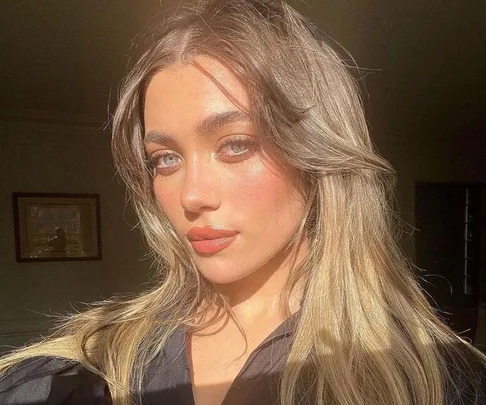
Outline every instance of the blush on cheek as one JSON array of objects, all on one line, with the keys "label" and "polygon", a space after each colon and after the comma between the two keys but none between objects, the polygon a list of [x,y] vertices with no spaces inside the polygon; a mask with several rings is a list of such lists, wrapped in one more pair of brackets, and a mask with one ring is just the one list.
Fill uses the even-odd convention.
[{"label": "blush on cheek", "polygon": [[242,208],[245,207],[252,208],[255,213],[268,214],[266,208],[270,208],[273,212],[278,207],[280,202],[289,193],[288,185],[284,177],[274,169],[266,166],[265,164],[259,162],[252,165],[250,169],[245,172],[240,174],[234,183],[233,196],[239,202],[234,206]]}]

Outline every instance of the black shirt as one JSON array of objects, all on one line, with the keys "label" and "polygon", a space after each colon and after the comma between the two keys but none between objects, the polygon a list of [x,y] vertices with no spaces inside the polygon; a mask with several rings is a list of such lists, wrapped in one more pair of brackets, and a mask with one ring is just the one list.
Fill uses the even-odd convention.
[{"label": "black shirt", "polygon": [[[53,357],[35,357],[21,363],[12,369],[0,383],[0,405],[105,405],[110,404],[107,386],[102,378],[92,373],[78,363]],[[285,363],[292,339],[295,319],[294,315],[284,322],[261,343],[250,355],[240,372],[231,385],[221,405],[274,405],[278,398],[278,383],[279,375]],[[194,405],[185,337],[185,327],[181,326],[170,337],[161,353],[150,362],[144,375],[141,399],[143,405]],[[135,395],[135,403],[140,404],[140,399]]]},{"label": "black shirt", "polygon": [[[0,382],[0,405],[106,405],[111,404],[106,383],[102,378],[89,371],[78,363],[53,357],[34,357],[15,366]],[[296,316],[292,316],[267,337],[251,354],[226,394],[222,405],[278,405],[278,382],[289,351],[296,322]],[[180,326],[168,340],[164,348],[148,365],[143,378],[141,397],[135,395],[133,401],[139,405],[194,405],[185,337],[186,329]],[[462,405],[486,405],[485,384],[481,384],[481,392],[478,400],[464,390],[461,397]],[[484,372],[481,376],[484,382]]]}]

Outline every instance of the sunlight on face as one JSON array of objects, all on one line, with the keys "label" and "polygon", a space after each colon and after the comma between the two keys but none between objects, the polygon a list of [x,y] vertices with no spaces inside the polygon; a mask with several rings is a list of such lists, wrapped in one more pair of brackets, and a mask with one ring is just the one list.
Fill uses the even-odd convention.
[{"label": "sunlight on face", "polygon": [[292,171],[280,172],[260,147],[259,140],[253,130],[249,109],[248,95],[244,87],[229,70],[217,61],[208,57],[196,57],[197,64],[219,82],[237,102],[238,106],[205,74],[194,64],[178,65],[165,68],[154,76],[147,89],[144,114],[146,152],[152,164],[154,175],[153,185],[156,197],[170,222],[193,256],[200,272],[211,282],[222,284],[240,280],[259,271],[272,271],[282,259],[282,250],[297,230],[304,214],[304,204],[300,194],[289,177]]}]

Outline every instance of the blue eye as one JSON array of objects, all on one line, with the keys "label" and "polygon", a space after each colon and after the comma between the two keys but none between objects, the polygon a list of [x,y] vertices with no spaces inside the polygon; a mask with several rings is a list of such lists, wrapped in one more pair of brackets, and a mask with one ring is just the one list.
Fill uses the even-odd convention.
[{"label": "blue eye", "polygon": [[160,161],[167,166],[169,166],[178,163],[178,161],[177,156],[176,156],[172,154],[165,154],[161,156]]},{"label": "blue eye", "polygon": [[238,161],[244,160],[251,155],[257,148],[257,141],[252,137],[247,136],[243,137],[238,135],[236,138],[229,137],[223,140],[221,145],[219,147],[217,155],[223,161],[230,163]]},{"label": "blue eye", "polygon": [[150,160],[151,166],[154,173],[168,174],[178,169],[182,162],[182,158],[177,154],[173,152],[167,151],[162,151],[151,155]]},{"label": "blue eye", "polygon": [[[252,157],[257,151],[259,147],[259,143],[253,136],[241,135],[231,136],[222,139],[216,147],[217,151],[216,155],[217,159],[225,163],[236,163],[244,161]],[[184,163],[183,157],[178,153],[168,149],[162,149],[149,154],[149,167],[153,175],[170,175],[176,172]]]},{"label": "blue eye", "polygon": [[[233,142],[220,149],[225,150],[225,154],[232,155],[232,156],[239,155],[243,154],[249,150],[250,146],[245,143],[241,142]],[[221,151],[219,152],[221,155]]]}]

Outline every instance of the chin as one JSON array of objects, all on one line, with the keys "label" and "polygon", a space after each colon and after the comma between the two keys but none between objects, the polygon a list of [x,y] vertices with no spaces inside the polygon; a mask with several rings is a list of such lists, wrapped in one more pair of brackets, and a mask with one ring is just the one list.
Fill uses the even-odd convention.
[{"label": "chin", "polygon": [[254,272],[248,269],[234,268],[234,266],[228,265],[216,265],[209,263],[198,263],[197,266],[201,275],[212,284],[229,284],[244,279]]}]

